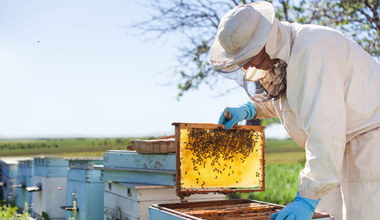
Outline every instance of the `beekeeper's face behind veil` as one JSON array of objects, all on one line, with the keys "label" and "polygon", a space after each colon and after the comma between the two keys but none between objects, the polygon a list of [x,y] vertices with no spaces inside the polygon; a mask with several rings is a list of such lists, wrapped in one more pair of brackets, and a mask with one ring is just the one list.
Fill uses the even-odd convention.
[{"label": "beekeeper's face behind veil", "polygon": [[[251,99],[255,101],[264,101],[279,96],[268,95],[266,90],[261,87],[256,87],[255,82],[263,79],[267,74],[267,78],[276,77],[280,78],[281,87],[285,92],[286,86],[285,74],[278,76],[275,75],[281,71],[269,71],[274,65],[278,65],[279,61],[282,60],[282,66],[286,67],[286,63],[289,58],[291,43],[291,33],[287,23],[280,23],[275,17],[275,12],[271,3],[262,1],[250,4],[242,5],[236,7],[223,16],[219,25],[218,30],[210,50],[210,61],[215,70],[221,72],[224,77],[235,80],[244,88]],[[236,71],[241,68],[244,71]],[[271,77],[269,73],[273,73]]]}]

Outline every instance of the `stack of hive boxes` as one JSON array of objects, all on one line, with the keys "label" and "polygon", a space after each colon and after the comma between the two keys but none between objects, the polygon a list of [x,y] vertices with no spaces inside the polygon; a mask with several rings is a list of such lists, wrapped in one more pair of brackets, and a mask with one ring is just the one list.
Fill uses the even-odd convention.
[{"label": "stack of hive boxes", "polygon": [[[120,151],[112,150],[106,152],[104,156],[104,163],[103,180],[105,181],[104,196],[104,219],[148,219],[148,208],[151,204],[158,203],[176,203],[181,201],[175,192],[176,176],[176,158],[175,153],[159,154],[140,153],[133,151]],[[187,201],[206,201],[221,199],[225,197],[224,195],[212,194],[208,195],[192,195]]]},{"label": "stack of hive boxes", "polygon": [[1,175],[0,189],[1,189],[0,193],[1,197],[0,199],[5,201],[12,202],[15,200],[16,196],[16,187],[15,187],[18,181],[17,179],[18,175],[18,161],[21,160],[27,159],[27,157],[3,157],[1,158],[0,159]]},{"label": "stack of hive boxes", "polygon": [[29,159],[20,159],[18,162],[18,170],[16,190],[16,206],[21,210],[30,210],[32,201],[32,194],[27,191],[25,187],[31,186],[33,185],[32,181],[33,169],[33,162],[32,158],[27,158]]},{"label": "stack of hive boxes", "polygon": [[32,217],[42,219],[42,216],[47,216],[51,219],[65,219],[65,210],[59,208],[64,205],[65,205],[66,199],[67,171],[68,169],[68,161],[63,158],[59,157],[51,156],[43,156],[39,157],[35,157],[33,160],[33,169],[32,186],[27,186],[25,189],[32,193],[32,203],[31,207]]},{"label": "stack of hive boxes", "polygon": [[104,183],[101,178],[101,170],[95,168],[103,164],[103,157],[99,158],[80,158],[68,159],[69,163],[69,169],[67,173],[66,205],[60,208],[66,209],[66,219],[85,220],[89,219],[96,220],[103,219],[103,212],[104,198],[103,200],[104,192]]}]

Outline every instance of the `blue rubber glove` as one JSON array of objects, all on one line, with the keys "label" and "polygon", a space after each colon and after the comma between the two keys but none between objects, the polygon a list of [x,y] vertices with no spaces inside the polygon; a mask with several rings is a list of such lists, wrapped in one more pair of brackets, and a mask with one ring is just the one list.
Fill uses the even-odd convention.
[{"label": "blue rubber glove", "polygon": [[271,215],[271,218],[277,220],[284,220],[282,219],[291,220],[308,220],[312,219],[312,218],[314,211],[318,204],[320,200],[315,200],[306,198],[301,196],[297,193],[295,197],[293,202],[289,204],[283,209],[279,212],[275,213]]},{"label": "blue rubber glove", "polygon": [[228,121],[225,116],[225,113],[226,109],[224,110],[219,119],[219,124],[225,124],[225,128],[228,130],[229,129],[234,125],[235,125],[239,122],[246,119],[251,119],[255,117],[256,115],[256,111],[255,106],[250,102],[248,102],[239,107],[228,107],[228,111],[230,112],[232,117],[231,120]]}]

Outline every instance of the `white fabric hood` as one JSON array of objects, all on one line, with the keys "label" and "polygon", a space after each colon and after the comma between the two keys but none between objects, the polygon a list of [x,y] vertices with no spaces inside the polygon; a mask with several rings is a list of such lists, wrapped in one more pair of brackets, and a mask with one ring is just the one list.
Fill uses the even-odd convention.
[{"label": "white fabric hood", "polygon": [[[288,63],[291,51],[292,39],[292,28],[290,23],[286,22],[281,22],[275,17],[272,25],[271,30],[267,39],[265,47],[266,53],[273,59],[277,58],[282,60]],[[261,78],[267,72],[262,70],[254,68],[255,67],[251,67],[244,73],[244,80],[249,81],[256,81]]]}]

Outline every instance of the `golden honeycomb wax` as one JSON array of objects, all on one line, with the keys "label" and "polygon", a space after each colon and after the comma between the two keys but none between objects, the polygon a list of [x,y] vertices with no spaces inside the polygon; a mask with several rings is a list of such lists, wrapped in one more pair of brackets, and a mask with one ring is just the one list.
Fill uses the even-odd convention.
[{"label": "golden honeycomb wax", "polygon": [[262,131],[240,129],[228,130],[219,127],[211,126],[211,128],[203,128],[204,126],[193,128],[187,126],[180,128],[179,136],[180,176],[181,188],[190,190],[216,188],[220,189],[231,188],[262,188],[264,176],[263,171],[263,150],[264,144],[263,135]]}]

